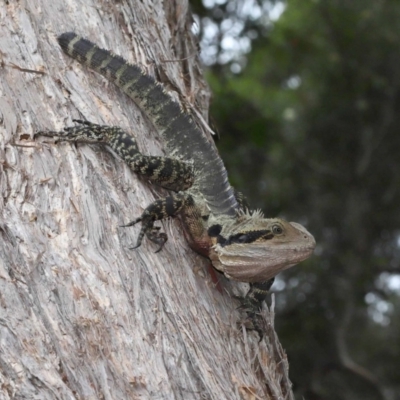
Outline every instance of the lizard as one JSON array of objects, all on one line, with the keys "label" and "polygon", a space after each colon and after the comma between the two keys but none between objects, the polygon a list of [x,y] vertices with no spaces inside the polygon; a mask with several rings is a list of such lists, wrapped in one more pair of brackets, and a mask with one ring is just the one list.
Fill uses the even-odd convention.
[{"label": "lizard", "polygon": [[242,195],[237,193],[229,183],[227,172],[214,144],[196,124],[191,114],[169,95],[164,86],[149,75],[138,65],[132,64],[72,32],[67,32],[60,35],[57,39],[62,49],[67,55],[104,76],[129,96],[150,120],[163,139],[167,156],[149,156],[141,153],[134,138],[120,127],[95,124],[85,120],[74,120],[76,125],[67,127],[62,131],[40,131],[36,135],[53,137],[58,141],[80,142],[107,145],[137,174],[169,191],[168,195],[151,203],[141,215],[122,227],[128,227],[140,223],[141,227],[135,247],[139,248],[145,236],[158,246],[157,252],[161,250],[168,237],[153,222],[180,215],[183,221],[188,242],[192,249],[211,260],[213,267],[230,279],[250,283],[250,288],[241,303],[250,320],[250,329],[256,329],[262,338],[262,332],[257,317],[275,277],[280,272],[306,259],[312,254],[316,244],[315,239],[304,226],[278,218],[265,218],[260,210],[252,211],[247,205]]}]

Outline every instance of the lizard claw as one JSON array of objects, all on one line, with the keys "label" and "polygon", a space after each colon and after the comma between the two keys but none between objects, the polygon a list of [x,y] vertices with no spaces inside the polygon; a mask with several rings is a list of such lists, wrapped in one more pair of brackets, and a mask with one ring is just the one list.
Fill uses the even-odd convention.
[{"label": "lizard claw", "polygon": [[156,253],[160,252],[164,246],[168,239],[167,235],[165,233],[159,232],[160,228],[158,227],[154,227],[153,230],[149,231],[147,234],[148,239],[149,239],[154,243],[159,245],[158,249],[154,252]]}]

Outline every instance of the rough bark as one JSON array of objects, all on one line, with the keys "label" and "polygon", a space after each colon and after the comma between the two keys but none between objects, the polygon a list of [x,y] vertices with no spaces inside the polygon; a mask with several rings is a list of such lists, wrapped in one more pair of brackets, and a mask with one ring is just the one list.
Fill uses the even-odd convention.
[{"label": "rough bark", "polygon": [[237,328],[238,303],[226,290],[228,283],[224,280],[218,289],[212,280],[205,260],[188,249],[178,220],[162,224],[170,239],[161,253],[155,254],[153,245],[146,240],[138,251],[128,249],[135,241],[139,227],[126,229],[118,227],[137,216],[161,191],[139,180],[122,162],[100,147],[84,145],[54,144],[49,140],[33,140],[33,133],[46,129],[60,129],[76,118],[125,127],[135,136],[141,149],[148,154],[162,154],[162,145],[150,124],[132,102],[104,79],[63,55],[56,41],[57,34],[72,30],[144,67],[164,82],[177,98],[195,108],[200,123],[206,131],[209,91],[202,78],[186,0],[136,0],[112,2],[104,0],[29,0],[1,2],[0,7],[0,47],[2,64],[0,83],[0,344],[0,399],[225,399],[292,398],[287,372],[287,361],[273,329],[273,314],[265,310],[268,326],[266,337],[259,344],[257,335]]}]

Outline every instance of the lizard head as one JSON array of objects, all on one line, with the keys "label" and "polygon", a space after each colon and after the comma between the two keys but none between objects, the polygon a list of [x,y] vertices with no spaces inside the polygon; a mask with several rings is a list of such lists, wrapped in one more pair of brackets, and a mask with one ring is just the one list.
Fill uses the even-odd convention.
[{"label": "lizard head", "polygon": [[269,280],[280,272],[306,259],[312,254],[316,244],[314,237],[300,224],[293,222],[288,222],[277,218],[265,219],[259,211],[252,214],[243,214],[231,225],[215,223],[207,230],[213,244],[209,256],[215,268],[221,271],[230,279],[247,282],[260,282]]}]

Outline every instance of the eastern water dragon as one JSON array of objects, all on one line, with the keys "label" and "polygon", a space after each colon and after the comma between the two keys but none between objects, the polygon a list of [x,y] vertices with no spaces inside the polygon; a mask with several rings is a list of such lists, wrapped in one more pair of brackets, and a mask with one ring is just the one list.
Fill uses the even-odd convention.
[{"label": "eastern water dragon", "polygon": [[[143,211],[142,215],[125,226],[131,226],[141,222],[141,228],[135,248],[140,246],[144,235],[157,245],[160,251],[168,237],[154,225],[155,221],[181,214],[186,230],[189,243],[194,250],[210,259],[214,267],[230,279],[250,283],[250,289],[243,301],[243,308],[253,320],[257,314],[276,274],[308,258],[312,253],[316,244],[314,238],[302,225],[277,218],[265,218],[260,211],[250,211],[228,182],[227,172],[215,146],[198,127],[191,116],[168,94],[163,86],[142,70],[139,66],[130,64],[122,58],[114,55],[72,32],[59,35],[58,41],[64,52],[81,63],[103,75],[130,97],[149,118],[162,137],[168,157],[146,156],[140,152],[133,137],[119,127],[93,124],[87,121],[77,120],[77,125],[66,128],[62,132],[46,131],[37,135],[56,137],[58,141],[64,141],[106,144],[126,162],[133,171],[150,181],[170,191],[169,195],[153,202]],[[257,323],[253,323],[254,328],[260,331]]]}]

